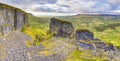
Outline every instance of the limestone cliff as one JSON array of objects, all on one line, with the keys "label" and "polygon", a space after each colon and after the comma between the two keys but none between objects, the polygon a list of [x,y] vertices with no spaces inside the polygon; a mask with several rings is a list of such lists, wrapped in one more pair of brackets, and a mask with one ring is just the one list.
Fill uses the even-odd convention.
[{"label": "limestone cliff", "polygon": [[23,11],[20,9],[7,5],[0,3],[0,34],[3,35],[9,34],[11,32],[15,30],[20,31],[21,31],[23,26],[26,25],[24,26],[29,25],[28,20],[27,13]]}]

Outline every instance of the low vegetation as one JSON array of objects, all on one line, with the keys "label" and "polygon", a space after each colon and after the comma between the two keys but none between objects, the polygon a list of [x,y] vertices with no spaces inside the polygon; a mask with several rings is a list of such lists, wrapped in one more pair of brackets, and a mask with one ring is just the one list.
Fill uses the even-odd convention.
[{"label": "low vegetation", "polygon": [[[58,19],[65,20],[63,21],[68,21],[72,23],[75,29],[75,30],[80,29],[85,29],[89,30],[93,32],[95,36],[95,38],[101,39],[103,41],[107,43],[111,43],[115,45],[116,46],[120,46],[120,35],[119,37],[120,33],[120,20],[118,18],[114,19],[111,18],[111,20],[109,17],[95,16],[74,16],[70,17],[55,17]],[[53,48],[55,44],[54,43],[50,42],[49,44],[48,40],[52,37],[52,35],[48,33],[49,28],[49,24],[50,20],[51,17],[39,17],[29,16],[30,27],[24,27],[22,31],[27,34],[31,36],[33,39],[30,43],[29,41],[27,45],[29,46],[32,45],[36,45],[36,46],[40,44],[43,44],[46,48],[50,47],[48,48]],[[84,53],[80,51],[75,49],[70,55],[70,57],[68,57],[67,61],[97,61],[95,60],[99,61],[103,61],[103,59],[99,57],[91,57],[94,59],[87,59],[79,56],[82,56],[82,54],[87,56],[84,57],[90,56],[84,52]],[[49,54],[48,51],[45,51],[46,56],[47,55]],[[51,47],[51,43],[52,43],[52,45]]]}]

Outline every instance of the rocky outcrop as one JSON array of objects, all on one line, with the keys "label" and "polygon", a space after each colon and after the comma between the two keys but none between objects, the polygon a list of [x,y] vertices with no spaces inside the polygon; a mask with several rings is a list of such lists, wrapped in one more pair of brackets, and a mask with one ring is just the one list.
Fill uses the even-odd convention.
[{"label": "rocky outcrop", "polygon": [[112,45],[114,44],[109,43],[111,44],[105,44],[107,43],[103,42],[99,39],[94,39],[94,34],[88,30],[77,30],[75,34],[75,38],[77,42],[75,43],[77,43],[79,47],[86,49],[93,50],[102,50],[107,51],[116,50],[116,48]]},{"label": "rocky outcrop", "polygon": [[0,2],[0,34],[3,35],[9,34],[11,32],[15,30],[20,31],[21,31],[23,26],[25,25],[29,25],[28,20],[27,13],[19,9],[8,5],[2,4]]},{"label": "rocky outcrop", "polygon": [[116,50],[116,47],[112,44],[110,43],[108,44],[104,42],[99,39],[94,39],[94,35],[93,37],[94,34],[91,32],[87,30],[77,30],[75,36],[77,42],[75,43],[81,48],[82,48],[90,50],[99,50],[97,51],[101,50],[106,51],[111,51],[112,49],[112,51]]},{"label": "rocky outcrop", "polygon": [[69,22],[60,20],[55,18],[51,18],[50,21],[51,19],[50,26],[50,32],[53,33],[54,36],[57,37],[70,37],[70,36],[73,32],[74,30],[73,25]]},{"label": "rocky outcrop", "polygon": [[91,50],[104,51],[115,51],[116,49],[116,47],[114,45],[110,43],[111,44],[106,44],[105,42],[99,41],[91,41],[85,42],[79,41],[81,42],[77,42],[78,46],[81,48]]},{"label": "rocky outcrop", "polygon": [[94,38],[94,34],[88,30],[77,30],[75,34],[75,39],[78,40],[93,40]]}]

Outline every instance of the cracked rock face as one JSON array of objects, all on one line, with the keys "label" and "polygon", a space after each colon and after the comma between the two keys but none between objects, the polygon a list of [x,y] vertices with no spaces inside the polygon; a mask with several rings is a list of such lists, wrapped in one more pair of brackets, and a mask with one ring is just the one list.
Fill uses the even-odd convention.
[{"label": "cracked rock face", "polygon": [[69,22],[60,20],[55,18],[51,18],[50,27],[50,32],[52,32],[55,37],[70,37],[71,33],[72,34],[74,30],[73,25]]},{"label": "cracked rock face", "polygon": [[29,25],[28,24],[27,14],[23,11],[17,8],[16,8],[3,4],[0,3],[0,34],[3,35],[9,34],[11,32],[15,30],[21,31],[23,26],[25,25]]}]

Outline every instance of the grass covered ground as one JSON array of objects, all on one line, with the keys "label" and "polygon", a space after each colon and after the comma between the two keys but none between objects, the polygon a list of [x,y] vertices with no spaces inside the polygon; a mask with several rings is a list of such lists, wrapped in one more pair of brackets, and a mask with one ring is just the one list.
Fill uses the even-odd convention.
[{"label": "grass covered ground", "polygon": [[[95,38],[101,39],[103,41],[107,43],[111,43],[115,45],[116,46],[120,46],[120,20],[119,18],[113,18],[106,16],[105,17],[99,16],[72,16],[70,17],[56,17],[54,18],[60,19],[66,21],[68,21],[72,23],[75,29],[75,30],[80,29],[86,29],[92,31],[94,34]],[[45,50],[44,52],[47,56],[50,52],[49,51],[50,48],[53,49],[54,45],[58,45],[56,43],[58,42],[49,42],[48,40],[52,37],[51,34],[48,34],[49,26],[50,18],[52,17],[39,17],[29,16],[30,27],[25,27],[23,28],[23,32],[25,32],[25,33],[30,35],[33,39],[31,42],[28,42],[28,46],[33,45],[31,44],[38,45],[42,43],[46,48],[44,48],[48,50],[47,51]],[[91,57],[94,59],[85,59],[82,57],[80,57],[81,54],[85,55],[89,55],[85,53],[88,51],[84,52],[80,52],[80,51],[75,49],[70,55],[70,58],[68,57],[67,61],[103,61],[103,59],[99,57]],[[69,46],[70,45],[71,47],[71,44],[68,44],[68,46],[65,45],[67,49]],[[64,42],[61,42],[59,43],[64,44]],[[36,37],[37,35],[37,39]],[[60,40],[62,40],[61,38]]]},{"label": "grass covered ground", "polygon": [[57,17],[60,19],[65,20],[71,22],[74,26],[76,30],[79,29],[87,29],[93,32],[95,36],[95,38],[101,39],[101,40],[106,42],[107,43],[112,43],[117,46],[120,46],[120,35],[119,37],[120,33],[120,18],[115,18],[117,19],[105,16],[104,17],[100,16],[74,16],[72,17]]},{"label": "grass covered ground", "polygon": [[[101,40],[106,42],[109,43],[109,42],[112,43],[117,46],[120,46],[120,35],[119,37],[120,33],[120,19],[116,18],[118,19],[114,19],[106,16],[107,17],[97,16],[74,16],[70,17],[56,17],[56,18],[67,21],[71,22],[74,26],[75,30],[80,29],[87,29],[93,32],[95,36],[95,38],[101,39]],[[31,27],[30,27],[29,31],[26,31],[31,33],[29,34],[38,34],[40,35],[40,37],[46,38],[45,39],[50,37],[50,34],[49,36],[46,34],[49,29],[49,27],[50,17],[37,17],[29,16],[29,20],[30,24]],[[33,36],[31,35],[33,37],[34,39],[34,35]]]}]

